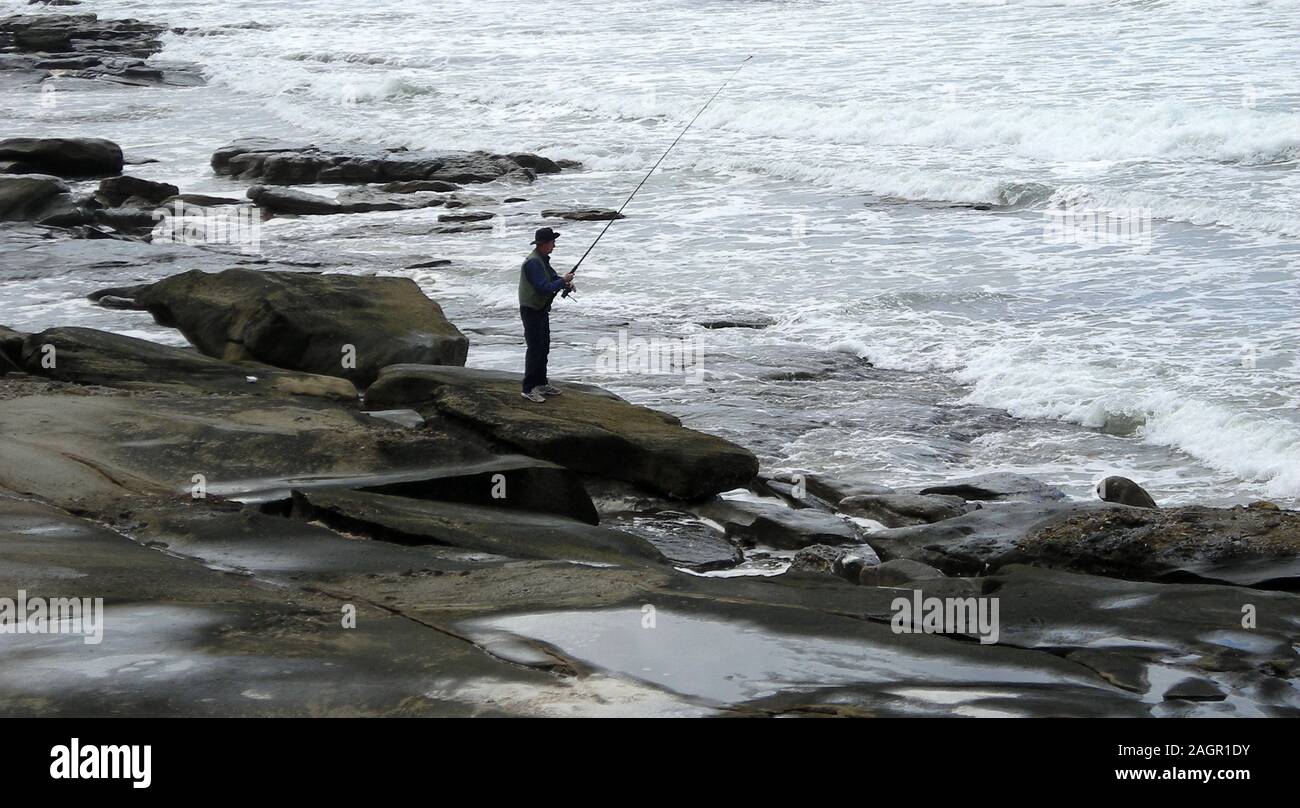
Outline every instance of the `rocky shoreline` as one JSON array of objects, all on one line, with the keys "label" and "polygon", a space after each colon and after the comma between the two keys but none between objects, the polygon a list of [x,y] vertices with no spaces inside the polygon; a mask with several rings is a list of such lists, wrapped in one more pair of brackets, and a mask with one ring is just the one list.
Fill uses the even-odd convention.
[{"label": "rocky shoreline", "polygon": [[[119,147],[104,140],[0,139],[0,251],[8,274],[53,266],[71,273],[92,260],[171,266],[164,278],[94,290],[91,300],[178,331],[190,349],[84,327],[0,332],[0,594],[105,598],[107,623],[103,645],[6,635],[0,649],[0,715],[1300,715],[1300,513],[1270,506],[1154,508],[1073,499],[1043,482],[1009,472],[901,491],[868,480],[762,469],[754,451],[592,385],[562,382],[563,396],[539,407],[519,398],[517,375],[472,368],[473,337],[409,278],[341,274],[155,238],[160,206],[255,210],[258,217],[351,214],[432,207],[469,208],[438,225],[446,235],[486,228],[519,187],[580,165],[530,154],[416,153],[245,139],[214,147],[212,171],[248,183],[247,200],[203,199],[131,175]],[[136,21],[102,22],[77,18],[0,24],[15,46],[5,69],[26,73],[73,51],[102,55],[113,41],[144,59],[152,31]],[[919,616],[900,627],[897,600],[923,597],[998,604],[995,642],[974,627],[929,631]],[[601,220],[613,211],[547,208],[545,217]],[[300,189],[319,183],[348,186],[333,198]]]}]

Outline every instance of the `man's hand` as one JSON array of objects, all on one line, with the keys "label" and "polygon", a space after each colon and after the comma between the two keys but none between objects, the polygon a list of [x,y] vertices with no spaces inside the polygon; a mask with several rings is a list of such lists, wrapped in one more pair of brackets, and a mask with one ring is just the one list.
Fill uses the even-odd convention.
[{"label": "man's hand", "polygon": [[575,274],[573,271],[571,271],[561,277],[566,287],[571,287]]}]

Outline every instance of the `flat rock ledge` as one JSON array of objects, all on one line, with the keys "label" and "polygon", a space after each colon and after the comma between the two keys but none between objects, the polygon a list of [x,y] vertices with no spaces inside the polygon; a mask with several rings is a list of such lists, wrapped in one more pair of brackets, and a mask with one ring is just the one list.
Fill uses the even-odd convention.
[{"label": "flat rock ledge", "polygon": [[751,452],[724,439],[686,428],[672,415],[633,405],[604,391],[586,385],[558,384],[564,395],[539,406],[521,397],[519,375],[483,370],[404,364],[385,368],[366,394],[367,407],[380,409],[413,408],[425,413],[453,417],[526,453],[583,472],[639,484],[672,498],[696,499],[746,485],[757,475],[758,461]]}]

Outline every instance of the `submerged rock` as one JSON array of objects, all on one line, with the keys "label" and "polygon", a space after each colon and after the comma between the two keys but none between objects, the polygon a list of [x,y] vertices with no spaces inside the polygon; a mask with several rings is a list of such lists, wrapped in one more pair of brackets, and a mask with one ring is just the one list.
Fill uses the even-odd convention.
[{"label": "submerged rock", "polygon": [[163,204],[169,206],[178,201],[186,205],[202,207],[211,207],[244,204],[243,200],[232,198],[190,193],[182,193],[164,200]]},{"label": "submerged rock", "polygon": [[232,269],[217,273],[186,272],[140,288],[133,297],[138,305],[148,310],[160,324],[178,328],[195,347],[206,354],[229,361],[252,360],[287,369],[344,377],[364,389],[378,376],[380,368],[397,363],[464,364],[469,340],[445,318],[439,305],[427,296],[408,278]]},{"label": "submerged rock", "polygon": [[730,539],[750,546],[760,545],[776,549],[797,550],[816,545],[841,544],[860,544],[863,537],[857,528],[839,517],[813,509],[794,509],[779,504],[717,499],[694,507],[696,513],[721,525]]},{"label": "submerged rock", "polygon": [[[810,473],[798,475],[798,482],[802,483],[807,492],[831,504],[838,503],[847,497],[865,495],[883,495],[896,493],[895,489],[877,483],[875,475],[861,473],[842,472],[831,475]],[[787,480],[794,480],[794,476],[786,476]]]},{"label": "submerged rock", "polygon": [[631,404],[596,387],[560,383],[564,396],[539,406],[520,397],[520,376],[511,373],[421,365],[399,365],[385,368],[366,394],[368,409],[414,408],[455,418],[495,439],[516,447],[525,453],[584,472],[640,484],[673,498],[694,499],[745,485],[757,474],[758,462],[751,452],[723,439],[683,427],[675,416]]},{"label": "submerged rock", "polygon": [[402,194],[422,192],[453,192],[459,190],[461,186],[457,184],[440,180],[413,180],[415,181],[392,182],[380,186],[380,190],[384,192]]},{"label": "submerged rock", "polygon": [[680,512],[662,511],[652,515],[622,517],[609,524],[624,532],[639,536],[651,544],[674,566],[699,572],[731,568],[745,560],[739,548],[706,523]]},{"label": "submerged rock", "polygon": [[776,321],[766,318],[754,318],[750,319],[717,319],[700,321],[696,323],[704,328],[712,330],[736,328],[745,329],[763,329],[771,326]]},{"label": "submerged rock", "polygon": [[967,510],[965,500],[958,496],[906,494],[880,494],[847,497],[839,502],[839,509],[847,513],[876,521],[889,528],[931,523],[958,516]]},{"label": "submerged rock", "polygon": [[607,221],[627,218],[625,215],[611,209],[587,208],[578,208],[576,209],[548,209],[542,211],[542,216],[547,217],[578,221]]},{"label": "submerged rock", "polygon": [[445,204],[445,198],[436,194],[415,192],[400,194],[389,193],[367,188],[349,188],[340,193],[336,199],[342,213],[361,213],[383,211],[412,210],[439,206]]},{"label": "submerged rock", "polygon": [[917,492],[923,495],[938,494],[957,496],[969,501],[1009,501],[1042,502],[1065,500],[1067,495],[1057,488],[1027,476],[1003,472],[993,472],[925,488]]}]

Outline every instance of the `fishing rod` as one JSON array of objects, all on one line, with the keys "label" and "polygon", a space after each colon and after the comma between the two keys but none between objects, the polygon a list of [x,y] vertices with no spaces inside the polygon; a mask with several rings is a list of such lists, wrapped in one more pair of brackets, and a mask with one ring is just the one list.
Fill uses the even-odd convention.
[{"label": "fishing rod", "polygon": [[[753,58],[752,54],[742,61],[733,72],[704,104],[650,169],[620,207],[614,216],[607,222],[598,235],[570,271],[575,274],[581,264],[594,248],[610,227],[658,167],[696,121],[744,66],[749,61]],[[565,298],[569,297],[571,290],[565,289],[561,296]]]}]

